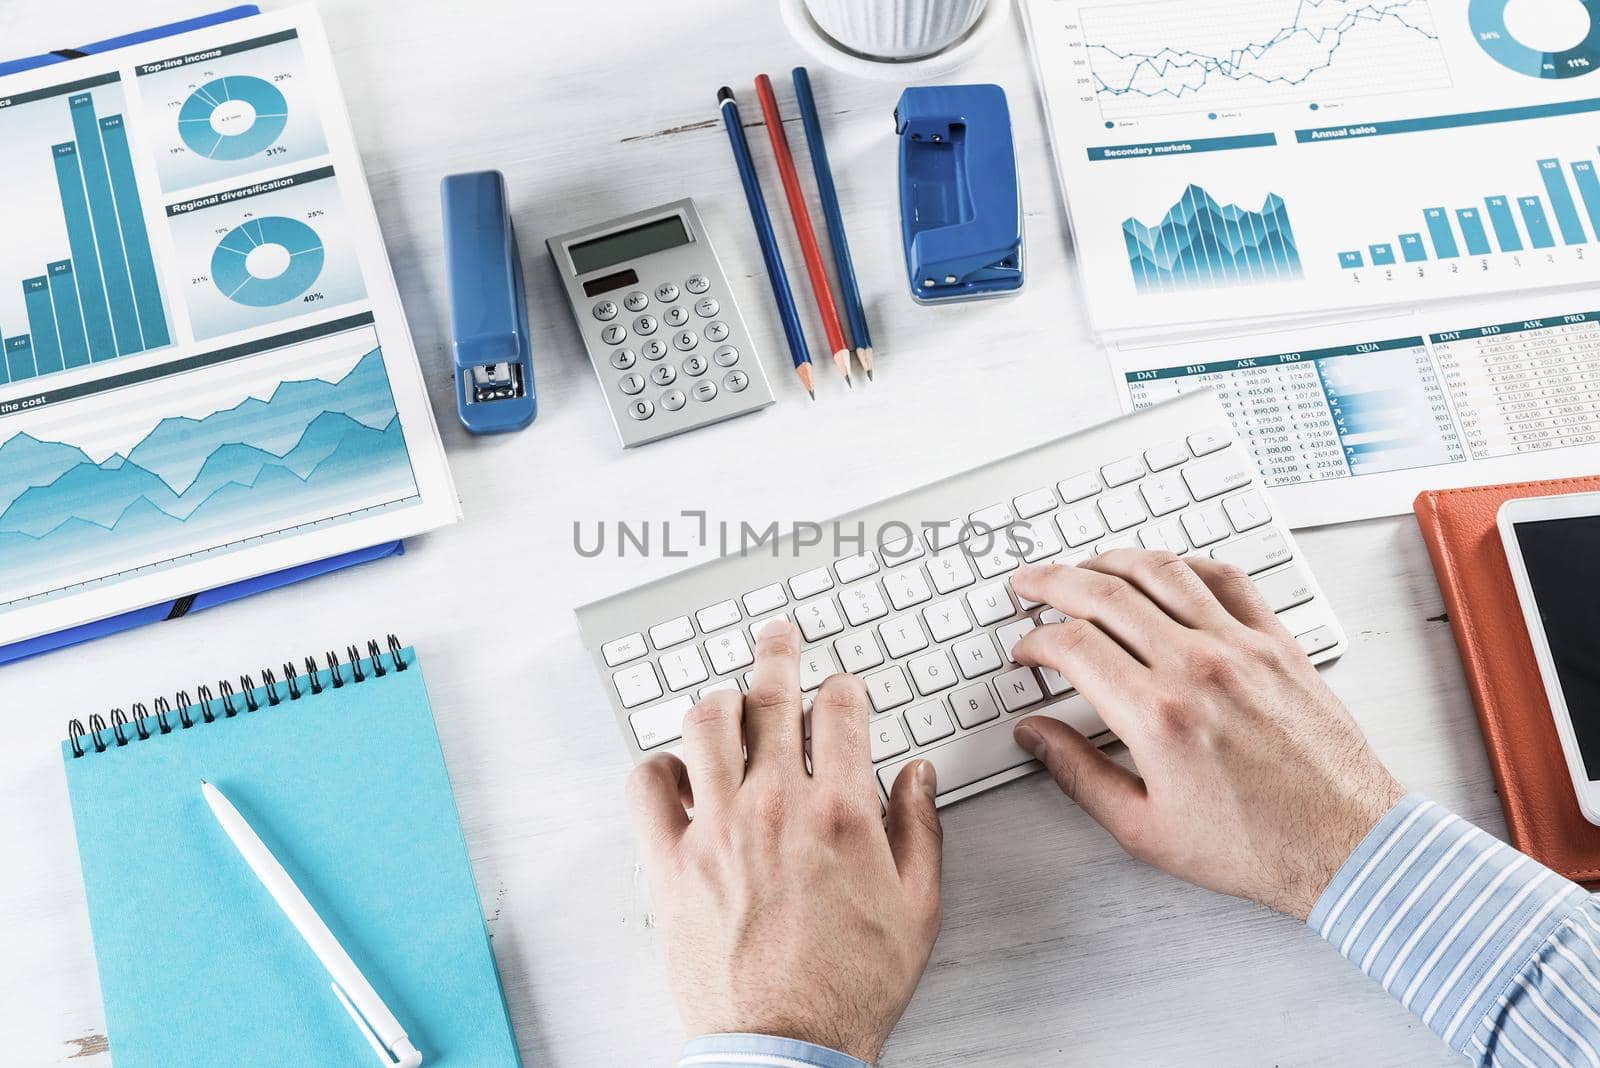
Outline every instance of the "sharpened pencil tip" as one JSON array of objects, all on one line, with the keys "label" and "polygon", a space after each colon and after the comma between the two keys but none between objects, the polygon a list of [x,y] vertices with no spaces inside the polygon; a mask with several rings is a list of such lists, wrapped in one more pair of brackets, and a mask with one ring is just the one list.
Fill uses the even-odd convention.
[{"label": "sharpened pencil tip", "polygon": [[200,780],[200,784],[203,786],[209,785],[208,781],[202,777]]},{"label": "sharpened pencil tip", "polygon": [[853,383],[850,376],[847,372],[844,377],[848,388],[853,389]]},{"label": "sharpened pencil tip", "polygon": [[867,380],[870,382],[874,380],[873,372],[871,370],[865,371]]},{"label": "sharpened pencil tip", "polygon": [[813,390],[808,390],[808,395],[814,403],[815,398],[815,394]]}]

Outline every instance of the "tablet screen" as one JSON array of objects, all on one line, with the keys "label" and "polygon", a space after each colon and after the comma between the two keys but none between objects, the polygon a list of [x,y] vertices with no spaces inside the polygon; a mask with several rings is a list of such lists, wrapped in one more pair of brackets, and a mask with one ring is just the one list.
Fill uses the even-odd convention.
[{"label": "tablet screen", "polygon": [[1589,780],[1600,780],[1600,515],[1518,522],[1514,529]]}]

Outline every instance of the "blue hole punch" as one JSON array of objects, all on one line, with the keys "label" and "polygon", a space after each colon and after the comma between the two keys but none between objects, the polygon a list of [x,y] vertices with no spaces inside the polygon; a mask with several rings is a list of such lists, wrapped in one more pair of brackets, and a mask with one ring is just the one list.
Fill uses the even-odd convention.
[{"label": "blue hole punch", "polygon": [[481,435],[522,429],[534,420],[537,410],[531,359],[531,342],[523,271],[507,202],[505,181],[499,170],[448,175],[441,184],[458,414],[465,429]]},{"label": "blue hole punch", "polygon": [[1017,165],[1005,92],[995,84],[910,87],[903,92],[894,113],[900,139],[899,170],[902,235],[911,293],[918,302],[931,303],[1004,295],[1023,286],[1023,236]]}]

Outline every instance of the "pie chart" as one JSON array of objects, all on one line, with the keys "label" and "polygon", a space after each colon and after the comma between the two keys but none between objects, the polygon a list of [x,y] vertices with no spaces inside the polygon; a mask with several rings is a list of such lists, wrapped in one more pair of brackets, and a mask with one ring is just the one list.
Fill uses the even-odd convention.
[{"label": "pie chart", "polygon": [[245,306],[263,308],[285,304],[300,296],[316,281],[324,266],[325,252],[321,239],[312,227],[298,220],[282,216],[270,216],[247,221],[228,232],[216,247],[211,260],[211,279],[218,290],[231,301]]},{"label": "pie chart", "polygon": [[1559,42],[1527,42],[1519,38],[1508,24],[1507,11],[1520,0],[1471,0],[1468,10],[1469,25],[1480,46],[1497,63],[1515,72],[1540,79],[1562,79],[1586,75],[1600,68],[1600,0],[1542,0],[1534,6]]},{"label": "pie chart", "polygon": [[178,125],[180,137],[192,152],[212,160],[235,161],[246,159],[269,148],[285,129],[288,117],[287,103],[282,93],[269,82],[255,76],[230,76],[215,79],[195,89],[184,102],[179,112]]}]

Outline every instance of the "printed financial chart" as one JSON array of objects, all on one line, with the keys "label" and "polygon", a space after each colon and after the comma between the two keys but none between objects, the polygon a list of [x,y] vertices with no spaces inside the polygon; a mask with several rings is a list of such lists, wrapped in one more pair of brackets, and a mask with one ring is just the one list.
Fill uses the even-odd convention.
[{"label": "printed financial chart", "polygon": [[370,325],[241,361],[235,357],[187,374],[149,367],[134,384],[102,381],[80,395],[54,400],[0,419],[0,588],[9,594],[0,611],[71,590],[86,581],[103,582],[258,540],[334,523],[406,501],[418,493],[389,381]]},{"label": "printed financial chart", "polygon": [[124,96],[117,75],[111,74],[0,99],[0,144],[4,145],[9,196],[0,201],[0,237],[8,264],[25,264],[19,277],[0,277],[0,384],[30,380],[65,370],[169,346],[172,338],[124,121]]},{"label": "printed financial chart", "polygon": [[169,205],[167,211],[185,282],[184,299],[196,337],[202,340],[276,323],[316,310],[363,299],[366,294],[354,246],[347,231],[339,188],[330,166]]},{"label": "printed financial chart", "polygon": [[312,99],[303,52],[295,31],[287,30],[216,49],[138,67],[138,85],[163,191],[171,192],[250,174],[266,167],[301,163],[327,154],[327,142]]}]

